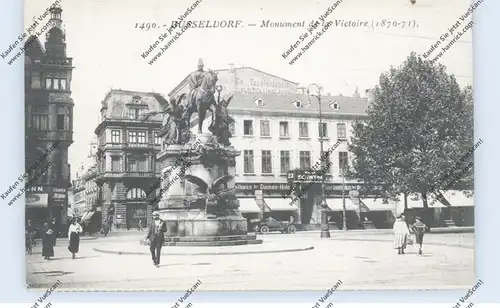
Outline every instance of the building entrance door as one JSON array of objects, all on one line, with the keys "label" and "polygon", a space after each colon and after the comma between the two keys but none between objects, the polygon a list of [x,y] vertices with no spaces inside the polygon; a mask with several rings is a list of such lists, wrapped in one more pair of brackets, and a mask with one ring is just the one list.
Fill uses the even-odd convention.
[{"label": "building entrance door", "polygon": [[127,225],[127,229],[137,229],[139,220],[143,221],[142,222],[143,227],[146,225],[147,221],[147,205],[145,204],[130,204],[128,205],[127,206],[127,219],[126,217]]}]

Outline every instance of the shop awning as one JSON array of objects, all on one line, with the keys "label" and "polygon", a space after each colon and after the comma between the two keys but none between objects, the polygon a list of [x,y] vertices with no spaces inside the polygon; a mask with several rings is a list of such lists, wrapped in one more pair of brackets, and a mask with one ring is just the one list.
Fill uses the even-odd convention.
[{"label": "shop awning", "polygon": [[265,198],[264,201],[271,211],[294,211],[298,210],[297,204],[291,201],[293,200],[289,198]]},{"label": "shop awning", "polygon": [[387,202],[383,202],[387,200],[385,200],[381,198],[373,199],[374,198],[371,198],[367,199],[362,199],[361,201],[367,206],[370,211],[391,211],[395,210],[395,206],[394,202],[390,203],[388,199]]},{"label": "shop awning", "polygon": [[[327,204],[331,211],[342,211],[343,209],[343,199],[341,198],[327,198],[326,201]],[[345,200],[346,210],[356,210],[356,205],[347,197]]]},{"label": "shop awning", "polygon": [[83,217],[82,215],[81,222],[83,222],[91,219],[95,212],[87,212],[86,215],[85,213]]},{"label": "shop awning", "polygon": [[466,196],[463,191],[447,191],[443,193],[444,198],[447,200],[452,207],[469,207],[474,206],[474,199],[473,195],[471,196]]},{"label": "shop awning", "polygon": [[261,213],[263,212],[257,204],[255,199],[253,198],[238,198],[239,202],[239,209],[241,213]]},{"label": "shop awning", "polygon": [[[413,197],[414,196],[408,196],[407,199],[407,205],[408,209],[419,208],[423,208],[423,203],[422,199]],[[429,196],[428,201],[428,207],[431,208],[438,208],[445,207],[442,203],[436,200],[431,196]],[[403,210],[404,208],[404,198],[405,197],[401,196],[399,198],[400,206]]]}]

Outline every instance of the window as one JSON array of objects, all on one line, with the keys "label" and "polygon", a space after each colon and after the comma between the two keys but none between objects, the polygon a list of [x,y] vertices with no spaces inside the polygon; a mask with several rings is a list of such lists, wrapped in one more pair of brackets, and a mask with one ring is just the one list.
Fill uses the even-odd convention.
[{"label": "window", "polygon": [[34,88],[41,88],[41,79],[40,72],[36,71],[33,71],[32,74],[31,83],[31,87]]},{"label": "window", "polygon": [[272,160],[271,151],[267,150],[263,150],[262,153],[262,173],[272,173]]},{"label": "window", "polygon": [[64,126],[65,118],[64,114],[58,114],[57,117],[57,130],[64,130]]},{"label": "window", "polygon": [[280,127],[280,137],[289,137],[288,122],[281,122],[279,123]]},{"label": "window", "polygon": [[131,108],[133,109],[129,109],[129,118],[132,119],[139,119],[140,114],[140,110],[135,108]]},{"label": "window", "polygon": [[121,164],[121,158],[118,156],[112,156],[111,159],[111,171],[114,172],[118,172],[122,171]]},{"label": "window", "polygon": [[130,157],[129,156],[128,161],[127,171],[131,172],[135,172],[138,171],[137,166],[137,162],[135,158]]},{"label": "window", "polygon": [[229,127],[231,135],[231,136],[235,136],[235,130],[236,132],[235,127],[235,123],[233,122],[231,123],[230,123]]},{"label": "window", "polygon": [[66,90],[66,79],[60,79],[60,89],[62,90]]},{"label": "window", "polygon": [[254,163],[253,150],[244,150],[244,173],[246,174],[250,173],[254,173]]},{"label": "window", "polygon": [[290,169],[290,152],[288,151],[280,151],[280,164],[281,162],[280,169],[281,167],[280,171],[282,174],[287,173]]},{"label": "window", "polygon": [[308,123],[306,122],[299,122],[299,137],[305,138],[309,137],[308,127]]},{"label": "window", "polygon": [[112,143],[119,143],[121,142],[120,137],[120,131],[118,130],[112,130],[111,133],[112,141],[111,139]]},{"label": "window", "polygon": [[267,120],[261,120],[260,123],[260,135],[263,136],[270,136],[270,132],[269,121]]},{"label": "window", "polygon": [[339,152],[339,168],[341,171],[346,168],[348,168],[348,152]]},{"label": "window", "polygon": [[46,115],[39,115],[36,114],[32,115],[32,127],[37,130],[47,130],[48,128],[48,124],[47,126],[48,120],[48,116]]},{"label": "window", "polygon": [[52,88],[56,90],[59,90],[60,86],[59,88],[59,79],[53,78],[52,79]]},{"label": "window", "polygon": [[[324,169],[325,173],[330,173],[330,166],[331,168],[330,161],[330,154],[329,153],[329,152],[321,152],[320,162],[322,162],[322,164],[320,170]],[[328,155],[325,157],[322,156],[328,153],[329,155]]]},{"label": "window", "polygon": [[129,131],[128,134],[128,142],[131,143],[137,143],[137,132],[135,131]]},{"label": "window", "polygon": [[328,137],[327,130],[327,123],[318,123],[318,127],[319,137],[322,138]]},{"label": "window", "polygon": [[311,167],[310,152],[308,151],[301,151],[299,152],[300,162],[300,169],[310,169]]},{"label": "window", "polygon": [[143,190],[139,188],[133,188],[129,190],[128,191],[126,195],[126,199],[141,199],[146,198],[146,194],[145,194],[144,190]]},{"label": "window", "polygon": [[295,107],[299,108],[303,106],[300,100],[297,100],[293,103]]},{"label": "window", "polygon": [[337,123],[337,138],[340,139],[346,139],[346,124],[344,123]]},{"label": "window", "polygon": [[154,132],[154,144],[157,145],[161,145],[161,138],[159,136],[159,132]]},{"label": "window", "polygon": [[69,119],[69,109],[66,107],[59,107],[57,111],[57,117],[56,122],[57,130],[69,130],[69,124],[70,126]]},{"label": "window", "polygon": [[253,121],[251,120],[244,120],[244,135],[251,136],[253,135]]},{"label": "window", "polygon": [[138,137],[138,141],[136,142],[141,143],[146,143],[146,132],[142,131],[141,131],[137,133]]},{"label": "window", "polygon": [[45,83],[46,89],[52,89],[52,78],[46,78]]}]

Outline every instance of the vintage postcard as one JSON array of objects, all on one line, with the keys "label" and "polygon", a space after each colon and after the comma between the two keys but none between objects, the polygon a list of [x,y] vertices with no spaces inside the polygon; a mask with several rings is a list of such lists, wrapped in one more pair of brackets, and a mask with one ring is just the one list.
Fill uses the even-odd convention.
[{"label": "vintage postcard", "polygon": [[198,291],[313,290],[325,292],[315,305],[328,305],[341,290],[400,290],[469,288],[477,283],[474,271],[474,153],[481,150],[482,138],[473,134],[472,17],[483,1],[386,0],[254,1],[205,0],[81,1],[73,0],[25,1],[25,28],[16,41],[0,50],[7,65],[24,60],[25,89],[26,171],[2,191],[2,199],[11,206],[20,203],[25,194],[26,282],[28,290],[46,290],[41,302],[54,291],[184,291],[175,305],[188,307]]}]

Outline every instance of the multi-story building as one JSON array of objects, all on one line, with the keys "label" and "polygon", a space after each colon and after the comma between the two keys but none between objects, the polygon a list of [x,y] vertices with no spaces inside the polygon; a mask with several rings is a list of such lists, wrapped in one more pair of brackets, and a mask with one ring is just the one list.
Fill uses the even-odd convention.
[{"label": "multi-story building", "polygon": [[85,198],[85,182],[82,177],[83,169],[77,173],[76,179],[72,181],[72,186],[70,190],[72,196],[73,202],[67,205],[71,208],[72,217],[76,218],[80,218],[84,215],[89,211]]},{"label": "multi-story building", "polygon": [[[46,33],[46,40],[43,47],[38,37],[33,36],[28,39],[25,45],[25,91],[26,169],[30,177],[38,177],[26,194],[26,217],[39,227],[44,222],[55,218],[57,225],[63,229],[66,222],[68,199],[68,189],[71,185],[70,176],[70,166],[68,162],[68,148],[73,142],[73,101],[71,97],[72,59],[66,55],[66,33],[62,26],[62,9],[58,6],[54,6],[49,9],[52,26]],[[38,166],[37,170],[32,170],[34,166]]]},{"label": "multi-story building", "polygon": [[[232,93],[232,98],[229,105],[229,111],[235,122],[231,128],[232,132],[231,144],[242,153],[237,157],[235,186],[240,202],[240,208],[247,218],[263,218],[270,216],[282,220],[292,219],[302,224],[320,224],[321,187],[320,183],[315,183],[301,195],[298,201],[290,203],[290,198],[283,198],[283,195],[290,195],[290,185],[287,180],[287,173],[292,170],[310,170],[321,159],[320,140],[324,151],[331,149],[331,154],[324,164],[332,163],[327,170],[325,189],[326,201],[330,210],[330,220],[341,224],[342,216],[342,191],[344,191],[348,218],[352,226],[357,226],[363,206],[358,193],[362,185],[356,181],[342,180],[341,166],[348,166],[353,158],[347,147],[354,120],[365,119],[369,99],[361,98],[357,90],[352,97],[325,95],[321,96],[322,117],[320,125],[319,104],[317,97],[306,95],[304,88],[299,87],[297,83],[248,67],[240,68],[232,67],[228,70],[218,70],[219,83],[224,89],[222,96]],[[168,95],[175,96],[188,92],[187,77]],[[210,121],[205,121],[203,129],[207,133]],[[193,119],[192,126],[197,126],[197,119]]]},{"label": "multi-story building", "polygon": [[97,202],[96,209],[102,209],[102,222],[106,222],[114,228],[122,229],[136,228],[139,220],[144,224],[149,220],[153,209],[152,201],[155,196],[155,192],[149,193],[154,185],[160,174],[156,167],[156,155],[161,149],[161,140],[158,136],[162,121],[162,115],[154,115],[145,120],[142,115],[148,112],[157,112],[162,110],[160,103],[155,97],[156,93],[148,93],[119,90],[110,90],[102,102],[101,113],[101,120],[94,132],[98,138],[97,161],[95,180],[97,187]]}]

